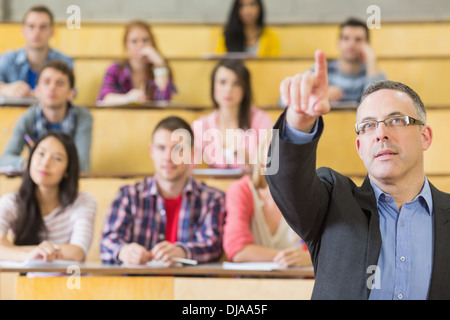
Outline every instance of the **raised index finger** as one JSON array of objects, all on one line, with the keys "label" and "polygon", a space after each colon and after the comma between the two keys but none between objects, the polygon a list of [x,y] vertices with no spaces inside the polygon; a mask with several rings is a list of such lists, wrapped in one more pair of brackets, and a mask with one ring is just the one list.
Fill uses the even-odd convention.
[{"label": "raised index finger", "polygon": [[324,52],[321,50],[316,50],[315,55],[315,70],[314,72],[316,80],[316,84],[319,86],[323,86],[327,84],[328,83],[327,70],[327,61]]}]

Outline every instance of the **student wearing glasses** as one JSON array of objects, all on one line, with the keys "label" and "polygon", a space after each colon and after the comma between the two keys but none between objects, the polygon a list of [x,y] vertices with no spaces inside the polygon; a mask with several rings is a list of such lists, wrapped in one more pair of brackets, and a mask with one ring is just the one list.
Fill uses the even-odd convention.
[{"label": "student wearing glasses", "polygon": [[447,274],[450,263],[450,227],[449,222],[450,196],[436,189],[424,173],[424,153],[431,145],[433,136],[431,127],[427,123],[425,108],[419,96],[409,87],[401,83],[390,81],[382,81],[372,84],[365,92],[356,113],[356,149],[368,172],[365,180],[359,188],[352,180],[329,168],[321,168],[316,171],[316,148],[324,127],[323,117],[330,111],[328,96],[327,62],[322,51],[316,51],[316,72],[309,71],[286,78],[281,85],[281,96],[288,107],[274,127],[280,130],[281,138],[278,145],[271,147],[279,152],[280,161],[283,165],[276,174],[267,176],[271,193],[287,221],[307,244],[315,270],[315,283],[312,299],[387,299],[391,300],[450,299],[450,279]]}]

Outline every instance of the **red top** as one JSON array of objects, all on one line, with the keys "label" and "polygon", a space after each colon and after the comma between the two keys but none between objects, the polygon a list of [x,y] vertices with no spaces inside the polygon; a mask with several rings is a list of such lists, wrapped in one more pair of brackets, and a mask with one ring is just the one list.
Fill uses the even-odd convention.
[{"label": "red top", "polygon": [[172,199],[168,199],[164,198],[165,207],[166,215],[166,229],[165,234],[166,240],[172,243],[177,242],[177,231],[179,214],[181,206],[182,197],[180,196]]}]

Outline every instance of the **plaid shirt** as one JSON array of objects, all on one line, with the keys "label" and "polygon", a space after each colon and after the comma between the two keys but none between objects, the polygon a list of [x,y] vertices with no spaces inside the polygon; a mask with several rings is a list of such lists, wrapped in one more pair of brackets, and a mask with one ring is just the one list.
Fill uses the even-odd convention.
[{"label": "plaid shirt", "polygon": [[[122,187],[112,204],[106,218],[102,233],[100,257],[104,263],[121,263],[117,257],[120,249],[123,245],[134,242],[140,244],[149,249],[158,243],[165,240],[166,218],[163,199],[157,190],[156,178],[153,176],[146,179],[142,182]],[[187,258],[196,260],[201,263],[219,260],[223,252],[222,245],[223,228],[225,217],[225,197],[224,193],[190,177],[182,193],[182,202],[179,217],[177,236],[178,241],[173,244],[183,248],[187,254]]]},{"label": "plaid shirt", "polygon": [[[97,100],[103,100],[106,95],[110,93],[125,94],[134,88],[132,80],[132,73],[131,69],[129,65],[122,66],[117,63],[113,63],[107,70],[104,77],[103,83],[100,90]],[[165,90],[158,89],[154,80],[147,82],[147,88],[152,87],[154,91],[151,100],[156,101],[167,101],[171,100],[172,95],[177,92],[171,78]]]}]

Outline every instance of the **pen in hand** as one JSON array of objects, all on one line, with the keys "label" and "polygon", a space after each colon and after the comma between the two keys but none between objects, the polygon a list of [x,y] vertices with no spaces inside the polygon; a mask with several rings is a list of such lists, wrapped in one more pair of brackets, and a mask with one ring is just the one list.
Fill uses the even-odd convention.
[{"label": "pen in hand", "polygon": [[31,148],[33,148],[35,144],[34,143],[34,142],[27,133],[26,135],[25,133],[24,138],[25,140],[30,147]]}]

